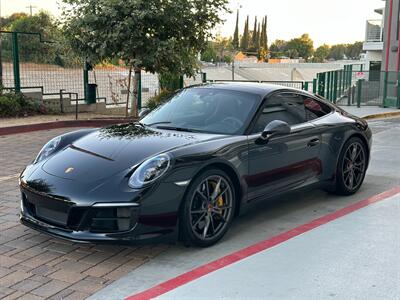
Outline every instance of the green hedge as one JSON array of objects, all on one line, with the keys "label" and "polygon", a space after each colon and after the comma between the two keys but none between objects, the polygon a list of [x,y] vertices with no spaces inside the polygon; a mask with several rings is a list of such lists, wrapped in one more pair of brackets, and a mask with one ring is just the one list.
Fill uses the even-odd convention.
[{"label": "green hedge", "polygon": [[37,101],[35,101],[27,97],[20,93],[15,94],[13,93],[2,93],[0,90],[0,117],[19,117],[38,114],[47,112],[44,106]]}]

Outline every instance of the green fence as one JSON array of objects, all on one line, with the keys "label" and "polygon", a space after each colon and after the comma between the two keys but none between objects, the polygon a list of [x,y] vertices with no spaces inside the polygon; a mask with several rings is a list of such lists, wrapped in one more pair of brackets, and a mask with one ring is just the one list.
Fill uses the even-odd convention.
[{"label": "green fence", "polygon": [[[74,103],[83,103],[87,96],[87,84],[96,84],[96,102],[106,102],[107,106],[125,107],[128,96],[132,97],[133,83],[130,87],[130,92],[128,92],[129,68],[125,67],[109,65],[96,66],[91,68],[78,59],[74,64],[67,63],[58,43],[47,41],[39,34],[31,33],[1,31],[1,53],[0,84],[7,90],[28,93],[41,92],[44,98],[55,98],[63,94],[72,99]],[[140,96],[142,103],[159,92],[158,76],[142,71],[140,86]]]},{"label": "green fence", "polygon": [[376,106],[400,108],[400,90],[397,83],[400,75],[400,73],[394,72],[370,71],[363,71],[360,65],[348,65],[341,69],[327,72],[319,73],[317,77],[318,94],[333,102],[341,105],[370,106]]}]

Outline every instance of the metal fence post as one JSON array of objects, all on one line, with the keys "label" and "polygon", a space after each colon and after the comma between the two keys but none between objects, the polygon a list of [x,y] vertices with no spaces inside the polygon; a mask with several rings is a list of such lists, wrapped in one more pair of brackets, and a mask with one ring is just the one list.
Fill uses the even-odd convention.
[{"label": "metal fence post", "polygon": [[317,91],[317,80],[315,77],[313,80],[313,93],[314,95]]},{"label": "metal fence post", "polygon": [[21,91],[20,72],[19,51],[18,38],[18,33],[16,32],[12,32],[12,38],[13,66],[14,80],[14,84],[15,92],[19,92]]},{"label": "metal fence post", "polygon": [[318,76],[318,94],[323,97],[325,97],[326,78],[326,72],[322,73],[319,73]]},{"label": "metal fence post", "polygon": [[307,81],[305,82],[304,83],[304,90],[307,91],[308,91],[309,85],[308,81]]},{"label": "metal fence post", "polygon": [[88,100],[88,93],[89,75],[89,68],[88,63],[85,59],[83,73],[83,77],[84,95],[84,99],[86,103]]},{"label": "metal fence post", "polygon": [[359,109],[361,105],[361,101],[362,87],[362,81],[364,80],[360,79],[359,79],[357,83],[357,106]]},{"label": "metal fence post", "polygon": [[60,112],[63,113],[64,113],[63,97],[63,92],[65,91],[64,89],[60,89],[59,94],[60,92]]},{"label": "metal fence post", "polygon": [[353,65],[349,65],[349,74],[348,82],[349,88],[352,84],[352,79]]},{"label": "metal fence post", "polygon": [[387,86],[388,82],[387,84],[388,78],[388,72],[385,71],[384,73],[383,86],[384,84],[383,89],[383,107],[385,107],[386,100],[387,96]]},{"label": "metal fence post", "polygon": [[184,85],[184,78],[185,77],[181,76],[179,78],[179,89],[183,89]]},{"label": "metal fence post", "polygon": [[335,104],[338,97],[338,71],[336,71],[338,70],[334,71],[334,76],[333,93],[333,100]]},{"label": "metal fence post", "polygon": [[348,89],[347,92],[347,106],[350,106],[352,101],[351,102],[352,94],[352,89]]},{"label": "metal fence post", "polygon": [[206,83],[207,81],[207,73],[203,72],[202,75],[202,83]]},{"label": "metal fence post", "polygon": [[331,88],[331,72],[327,72],[327,89],[326,98],[331,101],[331,92],[330,94]]},{"label": "metal fence post", "polygon": [[141,110],[142,106],[142,79],[141,72],[141,71],[137,73],[139,74],[137,74],[139,78],[138,82],[138,86],[137,90],[138,88],[137,103],[137,108],[138,112]]}]

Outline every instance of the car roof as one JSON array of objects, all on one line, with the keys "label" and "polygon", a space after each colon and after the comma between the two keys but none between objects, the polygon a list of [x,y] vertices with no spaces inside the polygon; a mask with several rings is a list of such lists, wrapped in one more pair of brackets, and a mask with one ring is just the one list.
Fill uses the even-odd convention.
[{"label": "car roof", "polygon": [[290,91],[301,92],[300,90],[283,86],[265,83],[247,82],[217,82],[215,83],[209,83],[193,86],[190,88],[213,88],[224,89],[234,91],[246,92],[261,95],[259,96],[264,97],[272,92],[280,90]]}]

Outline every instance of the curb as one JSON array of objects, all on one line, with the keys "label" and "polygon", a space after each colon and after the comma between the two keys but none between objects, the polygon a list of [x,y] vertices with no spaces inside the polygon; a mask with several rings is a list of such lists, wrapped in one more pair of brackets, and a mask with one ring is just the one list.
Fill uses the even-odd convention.
[{"label": "curb", "polygon": [[43,123],[38,123],[34,124],[5,127],[0,128],[0,136],[10,135],[15,134],[31,132],[35,131],[55,129],[71,127],[98,127],[122,123],[125,123],[133,119],[119,118],[121,119],[101,119],[79,120],[74,120],[58,121]]},{"label": "curb", "polygon": [[363,119],[368,120],[381,119],[385,118],[389,118],[393,117],[400,116],[400,111],[395,111],[397,112],[393,112],[381,113],[369,115],[362,117]]}]

